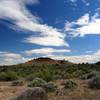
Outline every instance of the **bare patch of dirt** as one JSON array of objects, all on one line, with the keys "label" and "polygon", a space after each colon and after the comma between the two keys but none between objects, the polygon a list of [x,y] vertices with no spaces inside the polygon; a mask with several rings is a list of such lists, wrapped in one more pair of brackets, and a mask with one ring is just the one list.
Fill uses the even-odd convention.
[{"label": "bare patch of dirt", "polygon": [[[56,95],[56,93],[49,93],[48,96],[48,100],[100,100],[100,90],[98,90],[90,89],[88,86],[88,81],[84,80],[77,79],[73,79],[78,85],[77,89],[76,89],[72,91],[64,91],[64,94],[62,95]],[[27,89],[26,83],[22,86],[11,86],[11,82],[0,82],[0,100],[9,100],[13,97],[19,94]],[[61,84],[66,80],[59,80],[54,82],[59,86],[60,89],[62,89],[63,85]]]}]

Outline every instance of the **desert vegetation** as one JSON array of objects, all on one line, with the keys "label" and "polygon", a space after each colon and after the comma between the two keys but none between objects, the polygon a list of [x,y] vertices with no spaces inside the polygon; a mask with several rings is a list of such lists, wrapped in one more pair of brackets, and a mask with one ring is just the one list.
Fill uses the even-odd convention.
[{"label": "desert vegetation", "polygon": [[[35,63],[30,62],[32,63],[31,64],[27,62],[27,63],[9,66],[0,66],[0,91],[1,95],[0,96],[0,100],[64,100],[68,99],[69,100],[73,100],[73,98],[76,100],[99,100],[100,98],[100,96],[97,94],[100,93],[100,62],[98,62],[94,64],[76,64],[70,63],[70,65],[68,61],[59,61],[59,63],[56,61],[50,60],[50,64],[48,59],[48,63],[43,60],[42,64],[40,58],[39,61],[35,60]],[[10,87],[13,91],[12,90],[12,95],[8,95],[9,98],[6,98],[4,94],[5,99],[4,97],[3,99],[2,93],[8,92],[5,90]],[[40,96],[40,98],[37,98],[37,96]],[[6,86],[4,85],[5,83],[6,85]],[[3,85],[3,90],[2,88]],[[92,90],[92,94],[91,92]]]}]

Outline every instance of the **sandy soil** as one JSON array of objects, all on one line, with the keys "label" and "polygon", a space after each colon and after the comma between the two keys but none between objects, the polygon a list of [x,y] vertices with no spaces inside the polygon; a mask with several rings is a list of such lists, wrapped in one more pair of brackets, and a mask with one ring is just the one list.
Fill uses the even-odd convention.
[{"label": "sandy soil", "polygon": [[[76,89],[73,91],[64,91],[63,95],[57,95],[54,93],[48,94],[48,100],[100,100],[100,90],[94,90],[89,88],[87,82],[87,81],[82,80],[78,79],[74,79],[78,85],[77,89]],[[11,86],[11,82],[0,82],[0,100],[9,100],[13,97],[20,94],[22,92],[26,90],[24,89],[28,89],[27,88],[26,84],[22,86]],[[62,88],[62,85],[60,84],[66,80],[59,80],[55,82],[59,87],[60,88]]]}]

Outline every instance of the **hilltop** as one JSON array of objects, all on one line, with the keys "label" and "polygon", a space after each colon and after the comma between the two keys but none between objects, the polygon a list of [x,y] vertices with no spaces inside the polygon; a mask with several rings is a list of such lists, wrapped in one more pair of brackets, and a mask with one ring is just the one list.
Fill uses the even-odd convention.
[{"label": "hilltop", "polygon": [[30,65],[36,64],[40,64],[53,65],[64,65],[62,64],[69,65],[73,65],[74,63],[64,60],[57,60],[46,57],[41,57],[39,58],[33,59],[31,60],[26,62],[25,64]]}]

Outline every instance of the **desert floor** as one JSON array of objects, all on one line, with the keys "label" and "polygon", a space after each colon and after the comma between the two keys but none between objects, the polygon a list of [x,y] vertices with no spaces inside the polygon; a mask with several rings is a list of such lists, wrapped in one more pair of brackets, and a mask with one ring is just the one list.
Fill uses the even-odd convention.
[{"label": "desert floor", "polygon": [[[100,100],[100,90],[90,89],[88,86],[88,81],[79,79],[74,79],[78,85],[77,89],[76,89],[72,91],[62,91],[64,92],[60,95],[61,94],[57,95],[54,93],[49,93],[48,96],[48,100]],[[19,94],[27,89],[27,81],[26,83],[25,81],[23,86],[11,86],[11,82],[0,82],[0,100],[11,100],[12,97],[19,95]],[[62,83],[66,80],[58,80],[54,82],[59,86],[57,87],[62,88]]]}]

